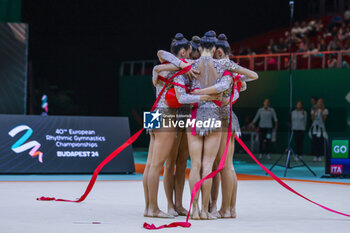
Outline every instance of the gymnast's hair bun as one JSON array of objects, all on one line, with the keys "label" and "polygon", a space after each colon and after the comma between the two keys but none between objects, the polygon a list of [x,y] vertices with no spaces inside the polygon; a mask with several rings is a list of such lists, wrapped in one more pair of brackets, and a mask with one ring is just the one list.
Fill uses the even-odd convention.
[{"label": "gymnast's hair bun", "polygon": [[224,53],[228,55],[230,54],[230,50],[231,50],[229,43],[228,43],[226,35],[222,33],[218,37],[218,39],[216,43],[216,47],[217,49],[219,48],[223,49]]},{"label": "gymnast's hair bun", "polygon": [[200,43],[200,37],[198,36],[193,36],[192,39],[193,42],[196,43]]},{"label": "gymnast's hair bun", "polygon": [[216,37],[216,33],[212,30],[207,32],[206,32],[203,37],[204,39],[204,37],[211,38]]},{"label": "gymnast's hair bun", "polygon": [[191,41],[190,41],[192,48],[193,51],[198,51],[198,50],[200,46],[200,37],[196,36],[193,36]]},{"label": "gymnast's hair bun", "polygon": [[180,40],[184,39],[184,37],[182,33],[177,33],[174,38],[174,39],[179,41]]},{"label": "gymnast's hair bun", "polygon": [[226,35],[222,33],[222,35],[221,33],[218,37],[218,40],[227,41],[227,39]]},{"label": "gymnast's hair bun", "polygon": [[206,32],[202,38],[200,40],[201,47],[208,49],[210,49],[215,46],[216,41],[217,43],[216,33],[212,30],[207,32]]},{"label": "gymnast's hair bun", "polygon": [[184,37],[182,33],[177,33],[171,43],[170,48],[171,52],[175,55],[177,55],[179,51],[183,48],[187,50],[190,46],[190,42]]},{"label": "gymnast's hair bun", "polygon": [[208,31],[213,34],[214,37],[218,36],[217,35],[215,31],[213,30]]}]

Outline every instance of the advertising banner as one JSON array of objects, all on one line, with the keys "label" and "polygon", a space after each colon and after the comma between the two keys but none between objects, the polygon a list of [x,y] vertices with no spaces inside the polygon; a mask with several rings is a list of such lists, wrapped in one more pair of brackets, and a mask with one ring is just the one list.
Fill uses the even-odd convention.
[{"label": "advertising banner", "polygon": [[[37,116],[15,115],[0,115],[0,173],[4,174],[15,173],[91,173],[99,163],[130,137],[129,123],[127,117],[87,117],[65,116]],[[102,173],[127,173],[134,172],[134,162],[131,146],[120,153],[116,158],[103,168]]]},{"label": "advertising banner", "polygon": [[346,138],[333,138],[330,140],[330,144],[327,153],[326,162],[326,174],[330,174],[334,176],[350,176],[350,164],[349,149],[349,145],[350,139]]}]

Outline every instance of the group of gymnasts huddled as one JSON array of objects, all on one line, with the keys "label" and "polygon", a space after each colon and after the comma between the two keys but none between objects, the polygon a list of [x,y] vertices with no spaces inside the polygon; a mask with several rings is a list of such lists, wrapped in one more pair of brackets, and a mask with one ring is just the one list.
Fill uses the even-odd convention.
[{"label": "group of gymnasts huddled", "polygon": [[[220,218],[236,218],[236,211],[237,177],[233,166],[234,142],[234,136],[240,135],[240,127],[236,116],[231,109],[232,103],[238,98],[239,92],[246,89],[246,82],[258,79],[257,73],[240,66],[229,59],[231,49],[225,34],[216,35],[215,31],[207,31],[203,37],[194,36],[190,42],[181,33],[177,33],[171,43],[169,52],[160,50],[157,54],[161,64],[154,67],[152,80],[155,87],[157,96],[161,94],[155,110],[162,114],[162,121],[179,121],[195,117],[195,121],[220,121],[222,124],[196,124],[186,128],[173,124],[168,127],[164,127],[148,130],[150,137],[150,142],[147,162],[143,177],[143,181],[145,200],[145,217],[172,218],[179,215],[185,216],[189,213],[184,207],[182,201],[188,156],[190,156],[190,167],[189,182],[191,193],[195,184],[218,167],[220,159],[225,150],[229,128],[232,128],[232,135],[229,139],[228,151],[224,168],[212,179],[205,180],[193,200],[191,218],[195,220],[210,220]],[[167,213],[160,210],[158,206],[158,199],[159,177],[164,165],[165,162],[163,182],[168,205]],[[175,97],[179,104],[175,106],[169,103],[167,96],[172,89],[175,93]],[[189,65],[193,65],[191,69],[186,73],[169,80],[174,74]],[[217,208],[220,179],[222,190],[222,204],[220,209]],[[199,193],[201,193],[201,207],[199,203]]]}]

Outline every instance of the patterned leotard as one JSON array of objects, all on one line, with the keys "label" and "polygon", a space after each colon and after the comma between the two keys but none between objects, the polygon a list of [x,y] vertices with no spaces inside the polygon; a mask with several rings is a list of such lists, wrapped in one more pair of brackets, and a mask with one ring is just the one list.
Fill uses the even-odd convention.
[{"label": "patterned leotard", "polygon": [[[236,64],[228,60],[217,60],[210,57],[202,57],[197,60],[196,59],[192,65],[193,69],[198,69],[200,62],[204,62],[206,64],[212,62],[214,68],[219,78],[215,78],[215,83],[209,83],[199,79],[193,79],[191,85],[191,89],[198,89],[207,87],[215,84],[215,85],[219,93],[232,87],[232,78],[230,77],[222,76],[225,70],[233,70],[237,68]],[[197,101],[198,106],[196,110],[197,112],[196,117],[196,121],[200,121],[204,122],[210,120],[209,122],[214,122],[222,120],[221,115],[221,107],[211,101],[201,101]],[[200,126],[196,125],[196,133],[201,136],[206,135],[222,127],[209,123],[209,125],[204,125]],[[180,96],[179,101],[180,102],[184,103],[193,101],[193,97],[190,95],[184,93],[184,90],[179,90],[184,94]],[[180,78],[184,79],[183,77]]]}]

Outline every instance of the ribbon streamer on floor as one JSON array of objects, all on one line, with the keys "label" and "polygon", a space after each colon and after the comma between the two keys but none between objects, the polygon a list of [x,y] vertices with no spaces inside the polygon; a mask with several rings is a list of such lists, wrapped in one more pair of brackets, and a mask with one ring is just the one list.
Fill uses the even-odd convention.
[{"label": "ribbon streamer on floor", "polygon": [[[55,201],[72,202],[76,202],[76,203],[84,201],[85,199],[89,194],[93,187],[95,183],[99,173],[103,167],[107,164],[113,159],[122,151],[127,147],[133,143],[140,135],[143,132],[144,128],[143,128],[133,135],[124,143],[114,151],[100,163],[94,171],[91,179],[90,180],[88,185],[84,193],[80,198],[76,200],[58,199],[54,197],[47,197],[43,196],[39,198],[37,198],[37,200],[42,201]],[[175,77],[186,73],[192,68],[192,65],[189,65],[182,69],[169,78],[169,81],[173,80]],[[157,103],[158,103],[167,85],[164,85],[164,86],[157,97],[150,111],[152,111],[157,107]]]}]

